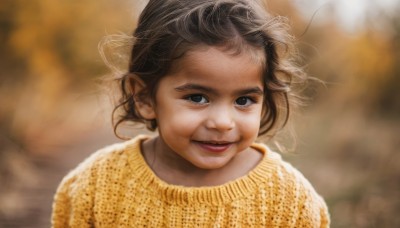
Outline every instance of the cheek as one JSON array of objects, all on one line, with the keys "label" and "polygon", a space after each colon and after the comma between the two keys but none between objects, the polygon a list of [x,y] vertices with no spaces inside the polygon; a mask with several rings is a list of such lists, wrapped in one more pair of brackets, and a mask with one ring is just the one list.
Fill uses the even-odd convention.
[{"label": "cheek", "polygon": [[238,123],[243,134],[250,136],[255,134],[258,135],[259,127],[260,129],[261,113],[261,109],[259,112],[257,111],[253,113],[250,115],[246,115],[241,117],[239,123]]},{"label": "cheek", "polygon": [[177,134],[191,134],[201,123],[201,113],[193,112],[189,110],[181,108],[178,106],[171,106],[159,109],[158,116],[159,126],[161,130],[170,132],[173,131]]}]

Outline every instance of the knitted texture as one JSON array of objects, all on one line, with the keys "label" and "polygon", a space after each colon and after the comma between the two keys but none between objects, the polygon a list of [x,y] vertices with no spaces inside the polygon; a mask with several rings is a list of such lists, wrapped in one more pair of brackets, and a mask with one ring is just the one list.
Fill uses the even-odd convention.
[{"label": "knitted texture", "polygon": [[255,143],[252,147],[264,153],[262,161],[251,171],[245,176],[222,185],[210,187],[188,187],[171,185],[159,179],[147,165],[141,153],[140,148],[141,143],[148,136],[139,136],[134,139],[123,143],[113,145],[98,151],[87,159],[65,177],[58,188],[53,204],[52,227],[203,227],[329,227],[329,216],[325,202],[315,191],[306,179],[292,166],[281,159],[280,155],[271,151],[265,145]]}]

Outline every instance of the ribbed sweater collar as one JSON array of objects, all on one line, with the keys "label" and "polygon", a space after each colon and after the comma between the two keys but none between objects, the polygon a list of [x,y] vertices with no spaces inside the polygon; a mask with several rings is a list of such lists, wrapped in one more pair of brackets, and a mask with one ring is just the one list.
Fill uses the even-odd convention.
[{"label": "ribbed sweater collar", "polygon": [[159,178],[151,169],[147,164],[141,152],[141,142],[149,138],[149,136],[141,135],[126,143],[129,162],[133,174],[138,182],[141,183],[143,188],[148,190],[152,189],[167,202],[174,202],[178,204],[202,203],[216,205],[226,204],[240,198],[246,197],[250,194],[257,192],[260,187],[260,183],[267,183],[270,176],[276,166],[276,159],[280,159],[279,155],[269,150],[265,145],[255,143],[251,146],[265,155],[257,166],[247,174],[235,180],[226,183],[222,185],[206,187],[189,187],[169,184]]}]

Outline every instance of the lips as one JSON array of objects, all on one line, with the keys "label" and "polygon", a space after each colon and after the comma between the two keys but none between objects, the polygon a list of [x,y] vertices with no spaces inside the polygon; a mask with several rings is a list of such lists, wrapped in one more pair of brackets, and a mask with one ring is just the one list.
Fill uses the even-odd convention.
[{"label": "lips", "polygon": [[201,148],[207,151],[216,153],[220,153],[225,151],[230,148],[233,144],[232,142],[224,141],[195,141]]}]

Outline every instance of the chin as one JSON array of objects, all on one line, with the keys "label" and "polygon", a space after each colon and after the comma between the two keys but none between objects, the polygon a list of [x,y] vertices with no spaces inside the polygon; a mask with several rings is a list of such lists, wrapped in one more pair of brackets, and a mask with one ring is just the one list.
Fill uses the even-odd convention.
[{"label": "chin", "polygon": [[208,170],[212,170],[219,169],[225,166],[228,162],[228,161],[223,161],[218,162],[207,162],[195,163],[191,163],[195,166],[200,169]]}]

